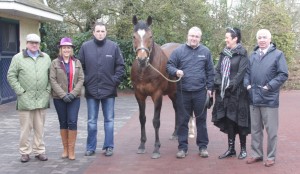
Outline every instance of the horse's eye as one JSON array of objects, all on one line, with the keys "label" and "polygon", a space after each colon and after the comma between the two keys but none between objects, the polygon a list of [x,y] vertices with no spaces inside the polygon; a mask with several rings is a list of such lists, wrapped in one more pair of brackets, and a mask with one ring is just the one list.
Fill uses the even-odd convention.
[{"label": "horse's eye", "polygon": [[131,37],[134,39],[135,39],[135,36]]},{"label": "horse's eye", "polygon": [[152,39],[153,37],[151,34],[150,38]]}]

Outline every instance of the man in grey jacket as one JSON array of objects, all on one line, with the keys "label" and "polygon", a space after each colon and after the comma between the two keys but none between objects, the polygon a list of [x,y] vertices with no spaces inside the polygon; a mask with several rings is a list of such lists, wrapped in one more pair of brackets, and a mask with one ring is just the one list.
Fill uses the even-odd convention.
[{"label": "man in grey jacket", "polygon": [[214,68],[210,50],[200,43],[202,33],[199,27],[192,27],[189,31],[187,37],[187,43],[180,46],[172,53],[167,64],[167,72],[172,76],[183,77],[177,84],[177,96],[176,103],[179,117],[178,140],[178,153],[176,154],[177,158],[184,158],[188,152],[188,124],[190,116],[194,113],[196,118],[197,136],[196,142],[199,149],[199,155],[204,158],[208,157],[207,147],[208,143],[208,137],[206,120],[207,114],[207,109],[205,106],[205,100],[207,95],[212,96],[212,93],[214,81]]},{"label": "man in grey jacket", "polygon": [[247,160],[246,163],[250,164],[264,160],[263,159],[263,128],[266,127],[266,131],[268,136],[267,141],[267,159],[264,164],[267,167],[273,166],[275,163],[277,142],[278,120],[279,94],[280,88],[287,79],[288,77],[288,70],[286,61],[283,52],[277,49],[275,44],[271,42],[271,34],[269,30],[265,29],[260,29],[256,35],[258,47],[257,45],[250,57],[250,64],[244,79],[244,84],[249,92],[250,100],[251,130],[251,141],[252,157]]}]

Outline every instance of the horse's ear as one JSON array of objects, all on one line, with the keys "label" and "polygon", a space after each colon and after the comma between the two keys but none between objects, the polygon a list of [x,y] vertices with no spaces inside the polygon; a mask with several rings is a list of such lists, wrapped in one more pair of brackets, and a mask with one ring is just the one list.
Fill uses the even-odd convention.
[{"label": "horse's ear", "polygon": [[152,23],[152,17],[150,16],[148,16],[147,21],[148,26],[150,26]]},{"label": "horse's ear", "polygon": [[135,26],[138,22],[138,20],[136,16],[137,15],[134,15],[132,21],[132,22]]}]

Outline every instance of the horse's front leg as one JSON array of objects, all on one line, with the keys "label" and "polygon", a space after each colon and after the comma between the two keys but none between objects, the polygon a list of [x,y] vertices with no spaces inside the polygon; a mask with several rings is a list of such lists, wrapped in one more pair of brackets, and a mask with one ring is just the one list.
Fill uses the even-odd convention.
[{"label": "horse's front leg", "polygon": [[147,139],[146,137],[146,133],[145,128],[146,120],[145,109],[146,105],[145,103],[146,97],[145,97],[141,95],[136,95],[136,97],[139,107],[139,117],[141,128],[141,136],[140,141],[141,141],[139,146],[138,149],[137,153],[140,154],[144,154],[145,152],[145,143]]},{"label": "horse's front leg", "polygon": [[154,111],[153,124],[155,131],[155,139],[154,150],[152,156],[153,160],[154,159],[160,158],[160,154],[159,149],[161,145],[160,143],[159,136],[160,120],[160,116],[162,104],[162,94],[157,94],[153,96],[152,95],[152,99],[154,103]]}]

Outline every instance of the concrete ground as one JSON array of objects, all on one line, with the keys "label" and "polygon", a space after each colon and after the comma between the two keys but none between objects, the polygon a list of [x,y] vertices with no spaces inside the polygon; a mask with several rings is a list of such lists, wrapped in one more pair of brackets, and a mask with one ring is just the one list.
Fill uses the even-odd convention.
[{"label": "concrete ground", "polygon": [[[41,162],[33,158],[27,163],[20,163],[19,158],[18,147],[19,125],[17,113],[15,109],[15,103],[0,105],[0,141],[1,145],[0,152],[0,174],[20,174],[34,173],[53,174],[81,173],[94,174],[120,174],[146,174],[150,173],[175,174],[201,173],[222,174],[246,174],[255,173],[262,174],[266,173],[271,174],[300,174],[298,167],[300,159],[300,137],[298,133],[300,129],[299,125],[300,121],[298,110],[300,107],[300,91],[282,91],[280,98],[280,106],[279,111],[280,120],[279,125],[277,158],[275,166],[268,168],[264,166],[262,161],[248,166],[243,159],[231,158],[221,160],[217,157],[227,149],[227,139],[226,135],[220,132],[211,122],[211,110],[209,110],[207,120],[209,137],[210,141],[208,147],[209,157],[205,159],[198,156],[198,149],[195,143],[195,139],[189,139],[189,155],[184,159],[177,159],[176,156],[178,143],[169,139],[174,129],[174,112],[170,100],[164,96],[161,118],[160,136],[161,146],[160,150],[161,154],[161,158],[157,159],[151,159],[151,155],[154,147],[154,130],[152,125],[153,111],[153,105],[150,98],[147,99],[146,115],[147,115],[146,131],[147,135],[146,150],[146,154],[136,154],[140,141],[140,126],[138,117],[139,113],[137,104],[132,94],[122,94],[116,99],[115,140],[115,148],[113,157],[106,157],[100,152],[103,142],[103,123],[102,114],[99,115],[98,130],[99,128],[98,141],[98,148],[95,156],[89,157],[84,156],[86,136],[86,103],[83,97],[82,99],[78,124],[78,137],[76,145],[76,160],[72,161],[65,159],[60,159],[62,148],[59,132],[59,128],[56,113],[53,106],[48,110],[45,134],[45,141],[49,160],[45,162]],[[247,148],[249,154],[251,136],[247,136]],[[236,149],[238,153],[240,151],[237,137]],[[266,153],[266,141],[264,141],[265,147],[264,149]]]}]

